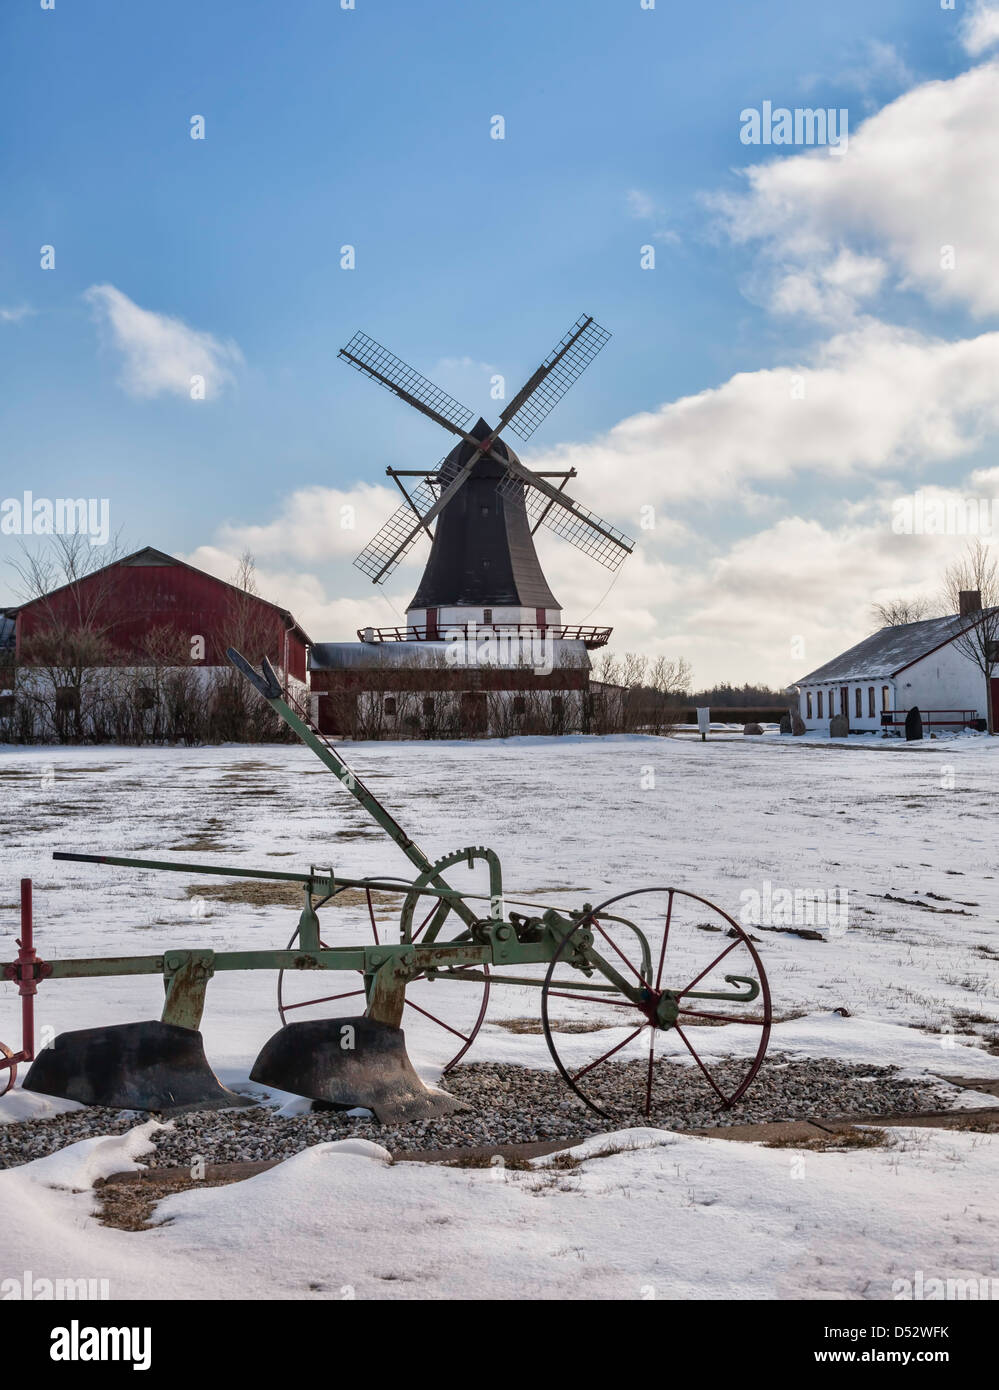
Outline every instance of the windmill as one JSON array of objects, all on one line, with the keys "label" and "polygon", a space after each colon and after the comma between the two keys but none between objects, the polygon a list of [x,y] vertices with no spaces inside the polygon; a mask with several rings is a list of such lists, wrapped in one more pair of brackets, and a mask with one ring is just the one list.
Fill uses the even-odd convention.
[{"label": "windmill", "polygon": [[[456,623],[472,621],[494,627],[539,626],[548,630],[559,623],[561,608],[548,587],[532,539],[542,524],[613,572],[632,551],[634,543],[627,536],[572,499],[564,489],[576,470],[542,472],[528,469],[500,436],[508,427],[520,440],[528,440],[611,337],[591,316],[580,317],[505,407],[493,428],[471,411],[368,336],[358,332],[337,355],[457,437],[459,442],[434,469],[387,469],[405,500],[353,561],[376,585],[385,582],[423,534],[431,538],[431,553],[418,590],[407,611],[410,624],[406,629],[380,629],[378,634],[431,640]],[[559,629],[561,636],[575,635],[589,646],[602,645],[608,629]],[[364,640],[379,640],[372,629],[364,629]],[[420,479],[407,487],[402,479]]]}]

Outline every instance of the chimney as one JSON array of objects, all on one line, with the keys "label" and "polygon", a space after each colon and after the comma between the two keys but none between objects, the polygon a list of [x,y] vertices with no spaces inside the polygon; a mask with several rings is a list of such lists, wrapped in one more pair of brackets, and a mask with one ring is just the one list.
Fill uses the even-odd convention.
[{"label": "chimney", "polygon": [[964,590],[959,592],[959,616],[964,617],[980,611],[982,607],[980,590]]}]

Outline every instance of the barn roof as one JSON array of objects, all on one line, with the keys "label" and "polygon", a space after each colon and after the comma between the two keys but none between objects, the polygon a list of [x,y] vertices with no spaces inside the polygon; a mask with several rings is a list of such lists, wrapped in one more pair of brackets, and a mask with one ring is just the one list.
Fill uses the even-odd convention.
[{"label": "barn roof", "polygon": [[[155,548],[147,546],[126,556],[119,558],[81,578],[85,580],[114,567],[178,567],[212,580],[216,584],[240,594],[246,593],[234,585]],[[311,640],[289,610],[255,594],[252,598],[263,605],[275,610],[285,619],[289,629],[297,633],[305,645],[311,645]],[[26,610],[34,604],[72,587],[77,581],[72,581],[22,604],[19,611]]]},{"label": "barn roof", "polygon": [[974,626],[982,614],[968,616],[951,615],[881,629],[825,664],[793,683],[798,686],[831,681],[892,678],[914,663]]}]

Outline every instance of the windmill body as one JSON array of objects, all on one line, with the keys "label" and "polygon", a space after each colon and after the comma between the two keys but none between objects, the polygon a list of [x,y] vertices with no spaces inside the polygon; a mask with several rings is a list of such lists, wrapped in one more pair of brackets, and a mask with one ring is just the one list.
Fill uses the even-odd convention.
[{"label": "windmill body", "polygon": [[[560,626],[562,611],[545,578],[535,548],[523,489],[498,492],[506,467],[488,455],[479,454],[464,486],[439,515],[424,574],[406,613],[410,628],[440,633],[474,622],[478,628],[514,625],[526,628]],[[442,477],[453,477],[468,460],[473,447],[464,441],[448,455],[440,469]],[[481,418],[470,432],[478,439],[487,438],[490,428]],[[517,457],[502,440],[495,447],[508,459]]]},{"label": "windmill body", "polygon": [[493,427],[364,334],[358,333],[338,355],[459,439],[433,469],[387,469],[404,501],[353,562],[376,584],[383,584],[420,540],[430,540],[429,556],[403,625],[358,630],[359,643],[320,644],[311,651],[312,684],[320,727],[343,734],[563,731],[585,726],[591,649],[605,644],[611,629],[564,625],[562,610],[543,573],[533,539],[541,524],[613,571],[632,550],[630,538],[573,500],[564,489],[576,471],[540,472],[527,468],[500,434],[508,428],[526,441],[611,336],[587,315],[578,320],[503,410]]}]

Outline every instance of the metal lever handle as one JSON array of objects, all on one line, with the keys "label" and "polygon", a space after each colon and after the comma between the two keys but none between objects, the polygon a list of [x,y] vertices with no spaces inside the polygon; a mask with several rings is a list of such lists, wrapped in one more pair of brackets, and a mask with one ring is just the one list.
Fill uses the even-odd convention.
[{"label": "metal lever handle", "polygon": [[275,671],[265,655],[262,662],[262,674],[256,671],[241,653],[231,647],[226,650],[227,657],[232,665],[266,698],[270,700],[281,697],[281,687]]}]

